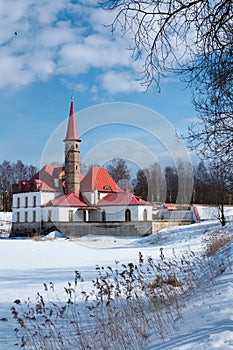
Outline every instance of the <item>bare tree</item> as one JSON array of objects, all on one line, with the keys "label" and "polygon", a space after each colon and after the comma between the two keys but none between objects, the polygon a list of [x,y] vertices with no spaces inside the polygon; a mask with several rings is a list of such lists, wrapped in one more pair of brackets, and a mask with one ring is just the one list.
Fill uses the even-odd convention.
[{"label": "bare tree", "polygon": [[7,211],[11,211],[12,207],[12,194],[14,190],[17,183],[24,180],[29,180],[37,172],[37,168],[32,165],[29,166],[24,164],[19,159],[16,163],[12,163],[6,160],[4,160],[0,165],[0,210]]},{"label": "bare tree", "polygon": [[216,160],[218,163],[220,159],[226,170],[230,175],[233,164],[233,155],[232,153],[233,143],[233,87],[232,83],[233,77],[233,56],[225,55],[225,58],[222,58],[221,64],[214,64],[215,59],[209,67],[204,70],[201,76],[196,76],[192,84],[195,89],[195,93],[193,101],[197,111],[199,112],[199,120],[189,128],[189,139],[191,148],[197,150],[200,156],[211,161]]},{"label": "bare tree", "polygon": [[195,106],[199,115],[199,121],[189,131],[189,139],[192,148],[197,150],[205,159],[221,159],[230,170],[233,164],[232,140],[233,126],[233,112],[232,108],[233,102],[233,51],[232,47],[233,37],[233,0],[228,0],[102,0],[102,7],[114,13],[114,19],[110,25],[112,32],[119,30],[130,38],[130,46],[134,59],[142,59],[144,64],[143,69],[142,83],[148,86],[154,81],[159,89],[161,77],[170,72],[179,73],[181,78],[191,87]]},{"label": "bare tree", "polygon": [[134,179],[133,185],[135,194],[141,196],[142,198],[151,202],[164,202],[166,195],[166,188],[165,179],[162,173],[161,166],[156,162],[150,166],[152,167],[138,170],[136,175],[136,179]]},{"label": "bare tree", "polygon": [[202,160],[199,164],[194,167],[194,181],[193,196],[192,201],[193,199],[193,203],[203,204],[207,204],[212,203],[213,190],[211,178],[210,174],[209,169]]},{"label": "bare tree", "polygon": [[176,201],[177,196],[178,192],[178,175],[177,170],[175,167],[167,166],[164,171],[166,183],[167,191],[166,198],[166,202],[169,203],[175,203]]},{"label": "bare tree", "polygon": [[125,160],[121,158],[114,158],[110,161],[112,162],[106,166],[107,170],[114,180],[123,190],[129,190],[130,170]]},{"label": "bare tree", "polygon": [[203,57],[209,57],[215,52],[223,53],[231,46],[232,38],[232,0],[144,0],[140,1],[136,0],[102,0],[101,3],[104,9],[114,12],[115,16],[111,26],[113,33],[116,29],[120,29],[124,34],[130,34],[132,41],[132,50],[134,58],[144,58],[144,81],[147,85],[154,81],[158,83],[161,76],[168,70],[189,70],[195,68],[196,74],[201,73]]},{"label": "bare tree", "polygon": [[163,202],[165,201],[166,193],[166,188],[165,177],[163,176],[160,164],[155,162],[150,168],[149,171],[149,189],[148,193],[149,197],[148,200],[154,202]]},{"label": "bare tree", "polygon": [[147,178],[145,169],[143,170],[141,169],[137,171],[136,178],[134,181],[134,192],[137,196],[141,196],[144,200],[148,200],[148,180]]},{"label": "bare tree", "polygon": [[228,195],[228,191],[229,183],[227,173],[224,168],[223,161],[222,163],[221,160],[217,162],[216,161],[211,165],[210,169],[210,173],[212,178],[213,186],[213,194],[215,199],[215,203],[213,203],[217,206],[218,210],[218,218],[222,226],[225,226],[226,222],[225,211],[224,207],[228,200],[227,195]]}]

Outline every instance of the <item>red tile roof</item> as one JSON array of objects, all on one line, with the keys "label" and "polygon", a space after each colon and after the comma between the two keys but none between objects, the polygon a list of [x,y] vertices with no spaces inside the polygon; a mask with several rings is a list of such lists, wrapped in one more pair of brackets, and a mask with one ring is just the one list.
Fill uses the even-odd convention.
[{"label": "red tile roof", "polygon": [[88,207],[88,205],[83,201],[82,197],[77,194],[73,193],[69,193],[69,194],[62,195],[48,202],[45,206],[55,206],[66,207]]},{"label": "red tile roof", "polygon": [[67,131],[65,140],[78,140],[78,134],[76,124],[74,109],[74,103],[72,99],[70,107],[70,112],[68,122]]},{"label": "red tile roof", "polygon": [[[23,181],[18,184],[18,188],[17,191],[20,192],[24,192],[45,191],[50,191],[52,192],[63,191],[63,185],[62,180],[64,177],[64,167],[60,166],[45,165],[42,169],[38,172],[28,181]],[[58,183],[56,184],[54,180],[54,179],[58,179]]]},{"label": "red tile roof", "polygon": [[170,203],[165,203],[164,207],[165,206],[168,210],[176,210],[177,209],[175,205],[176,204]]},{"label": "red tile roof", "polygon": [[110,175],[105,168],[93,166],[90,170],[82,180],[80,184],[80,188],[82,192],[89,191],[97,190],[103,192],[123,192],[123,191],[116,183]]},{"label": "red tile roof", "polygon": [[[63,166],[58,166],[46,165],[38,172],[28,181],[21,181],[18,185],[16,192],[24,193],[25,192],[47,191],[50,192],[63,192],[63,189],[65,185],[64,177],[65,175],[65,170]],[[84,174],[80,173],[80,182],[83,178],[83,175]],[[54,179],[58,179],[58,181],[56,180]]]},{"label": "red tile roof", "polygon": [[119,193],[111,193],[107,195],[99,201],[97,205],[121,205],[150,205],[150,204],[139,197],[132,194],[133,193],[126,192],[123,192]]}]

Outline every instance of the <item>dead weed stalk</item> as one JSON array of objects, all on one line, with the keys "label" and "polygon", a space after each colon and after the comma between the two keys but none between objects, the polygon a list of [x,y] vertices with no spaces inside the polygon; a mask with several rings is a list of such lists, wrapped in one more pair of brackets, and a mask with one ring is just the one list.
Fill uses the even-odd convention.
[{"label": "dead weed stalk", "polygon": [[[18,326],[15,330],[18,340],[18,344],[25,349],[45,350],[49,349],[70,350],[85,350],[89,349],[100,350],[142,349],[151,334],[155,334],[162,339],[175,328],[177,318],[181,317],[183,308],[185,304],[185,296],[203,285],[203,279],[208,277],[209,269],[206,259],[212,254],[207,254],[205,258],[198,258],[192,250],[179,258],[175,256],[170,259],[165,258],[162,247],[160,253],[160,259],[156,261],[150,257],[145,258],[140,252],[137,264],[130,262],[124,265],[116,261],[114,266],[96,266],[96,276],[92,281],[92,288],[86,292],[83,288],[84,279],[79,271],[75,271],[74,282],[68,284],[64,289],[66,300],[62,302],[57,295],[53,284],[44,284],[44,292],[37,295],[35,304],[29,299],[25,302],[15,300],[12,310],[13,317],[17,320]],[[213,240],[207,245],[209,250],[213,252]]]}]

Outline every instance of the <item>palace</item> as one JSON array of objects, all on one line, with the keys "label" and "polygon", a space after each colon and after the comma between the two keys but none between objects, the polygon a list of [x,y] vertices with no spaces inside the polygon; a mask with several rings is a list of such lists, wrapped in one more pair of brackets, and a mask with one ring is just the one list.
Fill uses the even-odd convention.
[{"label": "palace", "polygon": [[93,166],[85,176],[80,172],[80,145],[81,141],[78,136],[74,108],[74,101],[72,97],[70,106],[70,110],[66,134],[64,141],[65,155],[64,166],[60,166],[46,165],[28,181],[20,182],[16,191],[13,196],[13,219],[11,236],[29,236],[37,233],[44,234],[48,233],[53,230],[57,230],[69,237],[76,237],[88,234],[127,235],[137,236],[152,233],[152,204],[145,201],[129,192],[123,191],[113,179],[104,167]]}]

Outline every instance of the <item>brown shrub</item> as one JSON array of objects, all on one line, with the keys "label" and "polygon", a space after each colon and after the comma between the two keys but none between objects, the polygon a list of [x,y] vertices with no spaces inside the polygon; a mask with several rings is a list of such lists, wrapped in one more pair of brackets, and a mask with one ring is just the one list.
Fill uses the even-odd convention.
[{"label": "brown shrub", "polygon": [[222,233],[218,232],[212,232],[206,237],[208,238],[204,239],[205,253],[206,257],[210,257],[214,255],[218,250],[228,244],[232,239],[232,237]]}]

